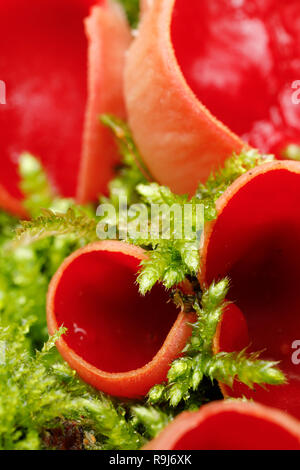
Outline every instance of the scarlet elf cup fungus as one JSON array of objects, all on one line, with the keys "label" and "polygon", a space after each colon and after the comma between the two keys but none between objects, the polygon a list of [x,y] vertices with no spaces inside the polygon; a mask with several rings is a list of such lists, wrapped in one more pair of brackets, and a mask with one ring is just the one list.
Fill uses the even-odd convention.
[{"label": "scarlet elf cup fungus", "polygon": [[287,414],[272,408],[256,404],[230,401],[226,402],[216,402],[203,406],[198,412],[185,412],[181,414],[170,424],[152,441],[145,446],[143,450],[274,450],[300,450],[300,426],[299,422]]},{"label": "scarlet elf cup fungus", "polygon": [[140,0],[139,4],[140,8],[140,14],[143,15],[148,9],[149,8],[151,7],[152,1],[153,0]]},{"label": "scarlet elf cup fungus", "polygon": [[[248,328],[250,350],[263,351],[262,358],[281,361],[279,366],[286,375],[288,384],[276,386],[268,386],[264,389],[257,387],[254,391],[236,381],[232,389],[221,384],[222,393],[226,396],[238,397],[242,395],[268,405],[282,409],[300,418],[299,394],[300,390],[300,367],[292,361],[293,350],[292,346],[300,330],[299,270],[300,262],[300,163],[296,162],[277,161],[265,164],[250,171],[235,181],[220,198],[217,202],[217,219],[206,226],[203,237],[202,262],[198,280],[204,285],[209,285],[214,280],[221,279],[226,276],[230,277],[231,286],[227,298],[235,303],[245,317]],[[216,352],[224,350],[230,352],[248,346],[246,336],[243,344],[236,345],[226,325],[221,323],[218,330],[214,347]]]},{"label": "scarlet elf cup fungus", "polygon": [[144,297],[140,295],[135,281],[140,262],[146,259],[146,253],[140,248],[117,241],[97,242],[79,250],[66,259],[55,275],[49,287],[47,303],[47,317],[49,333],[53,334],[62,324],[69,330],[57,342],[58,349],[64,358],[86,382],[103,391],[116,396],[133,398],[145,395],[152,386],[165,380],[171,362],[180,355],[191,332],[190,322],[195,319],[194,315],[178,312],[173,303],[168,302],[168,295],[162,286],[155,286],[151,292]]},{"label": "scarlet elf cup fungus", "polygon": [[100,123],[98,117],[102,112],[110,112],[120,117],[125,116],[122,88],[122,78],[125,52],[131,40],[131,34],[124,15],[118,5],[106,0],[12,0],[0,2],[0,41],[1,45],[0,68],[0,78],[5,82],[7,91],[6,104],[0,106],[0,139],[1,161],[0,186],[0,207],[23,216],[22,195],[18,187],[17,159],[24,150],[40,158],[56,190],[63,196],[76,197],[82,203],[92,200],[105,190],[118,157],[117,152],[109,132]]},{"label": "scarlet elf cup fungus", "polygon": [[298,0],[281,1],[277,0],[246,0],[242,2],[223,0],[161,0],[154,3],[144,16],[137,36],[129,51],[125,74],[125,93],[130,125],[136,142],[151,172],[159,183],[168,185],[174,192],[193,194],[200,180],[205,180],[213,169],[220,165],[234,151],[239,152],[246,142],[264,152],[275,152],[279,157],[287,145],[292,143],[299,144],[300,116],[300,107],[293,104],[293,83],[300,73],[299,57],[300,53],[300,8]]}]

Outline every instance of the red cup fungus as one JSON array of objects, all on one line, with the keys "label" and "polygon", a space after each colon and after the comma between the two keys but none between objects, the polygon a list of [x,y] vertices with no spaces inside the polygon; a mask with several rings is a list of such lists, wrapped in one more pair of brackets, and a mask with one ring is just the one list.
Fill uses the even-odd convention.
[{"label": "red cup fungus", "polygon": [[131,398],[145,396],[151,387],[166,380],[168,370],[172,361],[179,357],[191,333],[190,323],[195,320],[195,315],[179,312],[173,303],[169,301],[168,294],[162,286],[157,285],[144,297],[139,294],[136,278],[141,261],[147,258],[146,252],[140,248],[117,241],[101,241],[89,245],[77,251],[65,260],[53,278],[49,287],[47,303],[47,317],[49,333],[53,334],[62,324],[68,331],[57,342],[57,347],[63,357],[69,364],[85,381],[98,389],[115,396]]},{"label": "red cup fungus", "polygon": [[0,104],[1,152],[0,207],[23,217],[27,215],[22,205],[22,195],[19,188],[18,159],[22,152],[29,152],[40,159],[54,187],[62,196],[77,197],[78,202],[83,203],[95,200],[100,193],[106,191],[106,186],[113,174],[113,168],[118,160],[117,150],[109,131],[100,124],[98,115],[108,112],[124,118],[125,112],[122,88],[125,52],[131,41],[131,34],[124,15],[118,5],[104,0],[17,0],[1,1],[0,10],[0,40],[1,46],[0,77],[6,86],[6,104]]},{"label": "red cup fungus", "polygon": [[234,152],[239,152],[247,144],[264,152],[273,152],[280,158],[289,144],[299,145],[300,117],[300,106],[295,105],[297,92],[293,87],[300,73],[300,6],[298,0],[245,0],[241,2],[222,0],[160,0],[147,10],[141,23],[138,36],[130,48],[125,70],[125,92],[129,121],[136,142],[153,176],[162,184],[168,185],[174,192],[193,194],[199,182],[204,180]]},{"label": "red cup fungus", "polygon": [[[299,338],[300,322],[299,274],[300,270],[300,162],[275,161],[277,162],[267,163],[248,172],[235,181],[217,201],[217,219],[206,225],[203,237],[202,261],[199,279],[204,286],[228,276],[230,280],[229,300],[235,303],[244,315],[247,324],[249,339],[243,321],[237,320],[221,322],[215,340],[215,352],[224,351],[238,351],[250,345],[249,351],[262,351],[262,359],[280,361],[279,366],[286,375],[288,384],[273,386],[257,387],[254,391],[236,381],[233,389],[221,384],[223,395],[234,397],[245,396],[265,404],[283,409],[300,419],[299,393],[300,389],[300,371],[299,364],[293,360],[293,343]],[[235,324],[235,334],[231,334],[233,324]]]},{"label": "red cup fungus", "polygon": [[211,403],[202,407],[198,412],[183,412],[177,417],[154,439],[145,446],[143,450],[171,450],[175,451],[186,450],[300,450],[300,423],[292,417],[278,410],[261,405],[236,401],[222,401]]}]

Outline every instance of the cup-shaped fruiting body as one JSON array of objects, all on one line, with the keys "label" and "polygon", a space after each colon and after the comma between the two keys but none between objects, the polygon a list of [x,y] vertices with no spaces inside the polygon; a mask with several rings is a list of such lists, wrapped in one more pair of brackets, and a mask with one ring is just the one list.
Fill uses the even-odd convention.
[{"label": "cup-shaped fruiting body", "polygon": [[224,401],[220,402],[214,402],[204,406],[197,412],[183,412],[172,422],[152,441],[145,446],[143,450],[300,450],[300,423],[292,417],[285,413],[278,410],[261,405],[237,401]]},{"label": "cup-shaped fruiting body", "polygon": [[235,397],[244,395],[262,403],[285,410],[299,418],[300,414],[299,394],[300,390],[300,370],[299,361],[295,360],[295,341],[299,340],[300,330],[300,305],[299,286],[300,264],[300,163],[296,162],[279,161],[265,164],[250,171],[239,178],[227,189],[217,202],[217,219],[205,226],[199,280],[204,286],[227,276],[230,280],[230,288],[227,299],[233,301],[243,314],[247,323],[249,338],[248,345],[246,334],[238,343],[230,334],[231,327],[221,323],[214,343],[215,351],[237,351],[249,345],[249,351],[262,351],[261,357],[270,360],[280,361],[279,367],[286,375],[288,383],[277,386],[257,387],[253,390],[237,382],[232,389],[221,384],[223,395]]},{"label": "cup-shaped fruiting body", "polygon": [[[186,81],[173,47],[172,20],[176,0],[163,0],[153,3],[143,16],[136,39],[129,50],[125,68],[125,96],[129,121],[135,140],[150,171],[159,183],[168,185],[174,192],[193,193],[200,180],[204,180],[215,166],[219,164],[234,151],[240,151],[244,144],[237,136],[232,133],[208,111],[195,95]],[[193,9],[195,1],[186,2],[186,9]],[[195,21],[199,29],[199,17]]]},{"label": "cup-shaped fruiting body", "polygon": [[140,5],[140,15],[144,15],[148,9],[152,6],[153,0],[140,0],[139,7]]},{"label": "cup-shaped fruiting body", "polygon": [[113,168],[118,160],[117,151],[109,131],[100,124],[99,115],[107,111],[124,118],[125,110],[122,89],[125,52],[131,41],[131,34],[124,15],[118,6],[106,0],[11,0],[0,3],[0,41],[1,45],[0,76],[6,87],[6,103],[0,105],[0,141],[1,161],[0,184],[0,207],[24,217],[22,195],[19,188],[18,159],[22,152],[29,152],[40,159],[55,189],[62,195],[68,197],[78,197],[80,203],[96,199],[98,194],[106,190],[106,186],[113,173]]},{"label": "cup-shaped fruiting body", "polygon": [[191,333],[190,322],[195,320],[194,315],[179,312],[162,286],[156,285],[146,297],[139,294],[136,278],[140,263],[147,258],[146,252],[140,248],[117,241],[102,241],[87,246],[77,251],[65,260],[51,281],[47,301],[47,317],[49,333],[53,334],[62,324],[68,330],[57,342],[58,350],[71,367],[76,370],[83,380],[100,390],[119,397],[139,397],[145,395],[153,385],[163,382],[166,378],[171,362],[180,355]]},{"label": "cup-shaped fruiting body", "polygon": [[[144,16],[137,36],[129,51],[125,72],[125,94],[130,124],[134,137],[151,172],[159,183],[168,185],[173,191],[193,194],[200,180],[204,180],[234,151],[240,151],[245,142],[265,152],[275,151],[279,156],[289,143],[299,144],[300,119],[299,94],[295,80],[299,73],[300,33],[293,18],[300,16],[300,6],[298,0],[283,2],[279,0],[264,1],[246,0],[242,2],[229,2],[225,0],[161,0],[153,3]],[[277,33],[285,30],[285,34]]]}]

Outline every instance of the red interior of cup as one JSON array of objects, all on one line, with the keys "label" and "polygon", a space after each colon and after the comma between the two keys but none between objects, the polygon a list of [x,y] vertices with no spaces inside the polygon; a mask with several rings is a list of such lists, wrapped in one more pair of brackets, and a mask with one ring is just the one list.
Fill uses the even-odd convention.
[{"label": "red interior of cup", "polygon": [[279,0],[188,0],[176,0],[172,20],[172,39],[177,59],[188,84],[201,102],[220,120],[236,133],[254,146],[265,152],[276,152],[280,157],[284,148],[291,143],[299,144],[300,116],[300,106],[292,102],[295,91],[292,87],[293,82],[300,76],[300,5],[298,0],[290,0],[283,2]]},{"label": "red interior of cup", "polygon": [[259,419],[255,416],[240,413],[234,410],[225,410],[211,416],[202,422],[200,426],[194,428],[184,434],[175,444],[174,450],[183,450],[187,449],[192,450],[233,450],[296,449],[300,447],[295,436],[288,434],[286,430],[266,419],[261,418]]},{"label": "red interior of cup", "polygon": [[[252,392],[244,386],[243,393],[272,406],[278,406],[300,417],[299,397],[300,369],[293,359],[293,344],[300,334],[300,308],[299,287],[300,265],[300,175],[282,168],[257,175],[243,186],[227,201],[214,226],[208,245],[206,259],[206,280],[208,284],[214,280],[229,276],[232,284],[227,298],[233,301],[242,312],[247,322],[250,343],[252,351],[262,351],[262,358],[280,361],[280,367],[287,375],[288,385],[272,387],[269,393],[261,389]],[[229,335],[224,329],[221,335],[221,344],[223,335]],[[235,395],[234,391],[228,390],[229,395]],[[232,344],[230,350],[237,350]],[[237,395],[242,392],[236,388]]]},{"label": "red interior of cup", "polygon": [[163,344],[178,315],[178,311],[173,303],[168,301],[168,294],[163,287],[156,285],[150,293],[144,297],[139,294],[136,279],[140,261],[134,257],[121,253],[102,251],[94,251],[82,255],[76,259],[65,269],[56,290],[54,308],[58,325],[67,327],[68,331],[64,338],[67,345],[86,361],[101,370],[112,373],[125,372],[139,368],[151,361]]}]

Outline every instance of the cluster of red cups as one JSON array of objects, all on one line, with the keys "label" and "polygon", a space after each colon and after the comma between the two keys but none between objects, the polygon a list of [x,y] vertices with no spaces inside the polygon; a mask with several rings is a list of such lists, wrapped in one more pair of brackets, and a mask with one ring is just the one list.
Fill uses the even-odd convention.
[{"label": "cluster of red cups", "polygon": [[[118,155],[110,134],[99,122],[98,115],[108,112],[127,119],[144,160],[155,180],[176,192],[189,194],[234,152],[253,147],[276,154],[276,161],[264,164],[238,178],[217,201],[217,219],[205,226],[200,247],[201,269],[197,276],[203,288],[227,276],[232,280],[228,298],[234,305],[223,317],[214,340],[214,351],[263,350],[263,358],[278,361],[287,378],[287,384],[252,390],[236,381],[232,389],[219,383],[224,397],[253,399],[255,403],[227,400],[203,406],[199,411],[181,414],[146,448],[151,449],[300,449],[300,364],[292,360],[294,341],[300,338],[300,306],[299,286],[300,264],[300,162],[283,160],[289,144],[298,145],[300,132],[300,105],[295,104],[293,83],[300,72],[300,6],[298,0],[247,0],[241,2],[222,0],[165,0],[143,1],[140,26],[133,40],[123,12],[117,4],[108,0],[7,0],[0,3],[0,79],[6,83],[6,105],[0,105],[1,152],[0,207],[12,213],[26,218],[17,170],[18,156],[26,150],[40,158],[56,191],[81,203],[93,201],[107,190],[107,184],[113,175]],[[63,324],[68,332],[56,342],[60,353],[85,381],[102,391],[118,397],[137,398],[145,396],[153,385],[164,382],[171,362],[180,355],[190,335],[194,316],[177,310],[168,300],[168,293],[159,285],[144,297],[140,296],[135,282],[140,263],[148,257],[144,250],[118,241],[105,241],[92,244],[74,253],[64,261],[50,284],[47,303],[48,328],[51,335]]]}]

